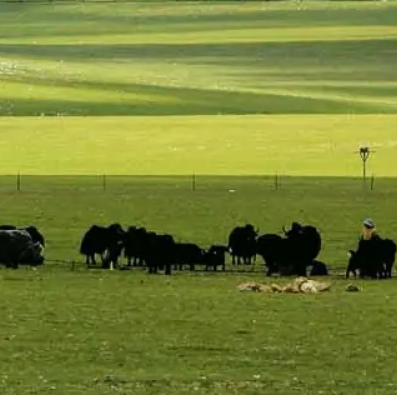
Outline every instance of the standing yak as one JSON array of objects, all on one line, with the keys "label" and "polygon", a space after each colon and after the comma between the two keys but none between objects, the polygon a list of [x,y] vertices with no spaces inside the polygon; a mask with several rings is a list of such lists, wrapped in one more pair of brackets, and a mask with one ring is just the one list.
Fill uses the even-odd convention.
[{"label": "standing yak", "polygon": [[96,265],[95,254],[101,254],[102,268],[109,268],[111,263],[116,267],[122,250],[125,233],[120,224],[114,223],[107,227],[95,225],[91,226],[88,231],[84,235],[80,247],[80,253],[86,256],[86,263],[88,267],[91,264]]},{"label": "standing yak", "polygon": [[321,250],[321,236],[318,230],[314,226],[308,225],[303,226],[295,221],[288,232],[284,229],[285,237],[275,234],[267,234],[260,236],[257,240],[257,252],[263,259],[267,268],[266,276],[270,276],[274,273],[280,273],[280,275],[290,275],[307,276],[307,267],[315,265],[315,259]]},{"label": "standing yak", "polygon": [[280,273],[280,275],[289,275],[291,271],[289,267],[288,259],[287,240],[279,235],[275,234],[265,234],[258,237],[257,241],[256,250],[257,254],[261,256],[265,264],[267,269],[266,276],[270,276],[274,273]]},{"label": "standing yak", "polygon": [[228,247],[221,245],[211,245],[209,249],[206,251],[205,256],[206,269],[205,270],[207,271],[212,269],[212,270],[216,271],[218,266],[221,266],[223,271],[225,271],[226,267],[226,252],[228,251]]},{"label": "standing yak", "polygon": [[320,252],[322,244],[321,236],[317,229],[313,226],[309,225],[302,226],[296,222],[292,224],[291,230],[285,233],[287,237],[289,249],[294,253],[290,256],[290,261],[294,260],[296,270],[295,274],[299,276],[306,276],[306,270],[308,266],[314,265],[314,261]]},{"label": "standing yak", "polygon": [[165,234],[157,234],[154,232],[148,232],[147,237],[147,241],[145,245],[144,258],[149,274],[156,274],[158,270],[165,268],[165,275],[171,275],[171,266],[175,260],[175,243],[174,239],[171,235]]},{"label": "standing yak", "polygon": [[132,262],[132,259],[135,259],[133,264],[146,265],[149,274],[153,274],[165,268],[165,275],[171,275],[171,265],[176,262],[176,244],[173,237],[167,234],[158,234],[152,231],[148,231],[144,228],[138,228],[134,226],[130,226],[127,231],[124,237],[124,255],[128,258],[127,266],[131,266]]},{"label": "standing yak", "polygon": [[378,278],[391,278],[396,255],[397,247],[395,242],[389,239],[383,239],[379,237],[369,240],[360,240],[358,247],[356,251],[352,250],[349,251],[349,259],[345,278],[349,278],[351,272],[356,278],[358,269],[361,278],[365,277]]},{"label": "standing yak", "polygon": [[143,266],[144,262],[144,258],[145,246],[147,242],[148,238],[148,234],[147,230],[143,227],[130,226],[127,230],[124,241],[124,255],[127,259],[127,266]]},{"label": "standing yak", "polygon": [[234,228],[231,232],[228,239],[228,245],[229,251],[232,257],[232,264],[235,265],[236,263],[236,257],[237,259],[237,264],[241,264],[241,258],[244,264],[251,264],[253,259],[255,263],[256,251],[256,238],[258,234],[258,230],[255,230],[253,224],[247,224],[244,226],[239,226]]}]

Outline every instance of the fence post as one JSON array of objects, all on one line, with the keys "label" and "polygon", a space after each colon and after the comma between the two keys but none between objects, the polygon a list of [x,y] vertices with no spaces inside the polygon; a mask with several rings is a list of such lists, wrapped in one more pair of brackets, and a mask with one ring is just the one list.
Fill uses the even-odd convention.
[{"label": "fence post", "polygon": [[192,178],[192,190],[195,191],[196,189],[196,177],[195,173],[193,173]]},{"label": "fence post", "polygon": [[276,171],[275,178],[275,190],[278,190],[278,174]]},{"label": "fence post", "polygon": [[375,177],[373,173],[371,177],[371,181],[370,188],[372,192],[374,189],[374,187]]},{"label": "fence post", "polygon": [[17,178],[16,183],[17,191],[20,191],[21,183],[21,177],[19,171],[17,174]]},{"label": "fence post", "polygon": [[103,174],[102,179],[102,183],[103,189],[105,192],[106,188],[106,174]]}]

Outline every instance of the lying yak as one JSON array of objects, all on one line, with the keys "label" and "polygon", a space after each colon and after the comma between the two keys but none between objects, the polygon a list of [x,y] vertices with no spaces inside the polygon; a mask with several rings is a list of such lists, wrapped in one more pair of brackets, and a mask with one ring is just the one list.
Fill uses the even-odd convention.
[{"label": "lying yak", "polygon": [[4,264],[6,267],[17,268],[21,264],[27,264],[34,266],[42,265],[44,262],[44,257],[42,254],[42,247],[40,242],[35,242],[29,232],[25,230],[18,229],[4,230],[0,230],[0,263]]},{"label": "lying yak", "polygon": [[42,233],[40,233],[36,226],[19,227],[19,228],[13,225],[0,225],[0,230],[15,230],[19,229],[20,230],[25,230],[29,233],[32,238],[32,239],[35,243],[39,242],[42,247],[45,247],[45,239]]}]

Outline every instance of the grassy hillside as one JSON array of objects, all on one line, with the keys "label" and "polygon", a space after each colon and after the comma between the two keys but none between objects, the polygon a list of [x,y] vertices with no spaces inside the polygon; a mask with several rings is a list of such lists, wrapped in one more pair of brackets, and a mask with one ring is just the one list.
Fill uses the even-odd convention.
[{"label": "grassy hillside", "polygon": [[72,115],[204,115],[227,114],[304,114],[397,113],[397,55],[395,50],[397,35],[397,2],[363,2],[210,3],[171,3],[105,4],[3,4],[0,16],[0,70],[2,82],[0,115],[33,115],[62,113]]}]

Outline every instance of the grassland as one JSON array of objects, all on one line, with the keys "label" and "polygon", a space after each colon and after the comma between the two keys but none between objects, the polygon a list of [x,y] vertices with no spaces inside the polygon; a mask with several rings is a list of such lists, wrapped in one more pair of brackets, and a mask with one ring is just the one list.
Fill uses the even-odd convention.
[{"label": "grassland", "polygon": [[[1,374],[0,390],[4,394],[28,393],[91,394],[129,393],[146,394],[231,394],[292,394],[300,391],[309,394],[389,394],[396,386],[394,317],[396,309],[392,301],[396,294],[396,281],[360,282],[362,293],[350,294],[343,291],[347,282],[334,275],[345,267],[347,249],[355,247],[361,219],[369,214],[375,218],[383,235],[393,237],[397,231],[392,215],[396,207],[397,184],[393,178],[377,179],[374,191],[363,193],[359,178],[281,178],[278,191],[274,189],[273,180],[259,177],[197,177],[196,191],[192,191],[190,177],[109,177],[103,192],[101,177],[52,177],[22,176],[20,192],[15,190],[15,177],[1,177],[2,223],[36,223],[47,236],[47,267],[37,271],[0,272],[2,324],[0,328]],[[80,237],[89,224],[119,221],[124,225],[135,223],[156,230],[170,232],[182,241],[193,241],[205,246],[226,240],[228,230],[238,222],[253,221],[264,232],[278,232],[281,226],[293,219],[316,224],[323,234],[324,247],[319,257],[330,265],[334,286],[329,294],[314,296],[243,294],[234,290],[237,284],[248,279],[264,281],[260,262],[254,273],[177,273],[169,279],[164,276],[150,277],[139,270],[132,272],[87,271],[81,264],[72,272],[68,260],[81,260],[77,253]]]},{"label": "grassland", "polygon": [[[231,226],[250,220],[264,232],[279,232],[281,226],[295,220],[318,225],[325,242],[320,257],[336,275],[346,266],[346,250],[355,246],[362,218],[373,216],[382,235],[395,238],[397,226],[393,216],[397,209],[396,155],[397,105],[397,2],[261,2],[70,3],[39,4],[33,1],[20,4],[0,4],[0,190],[2,207],[0,223],[36,224],[47,236],[46,267],[38,271],[0,271],[0,394],[214,394],[317,394],[388,395],[395,392],[396,383],[395,280],[380,282],[359,282],[364,291],[355,295],[344,292],[346,282],[334,276],[332,292],[314,296],[240,294],[235,289],[236,284],[247,279],[263,280],[261,262],[254,273],[178,274],[168,278],[140,273],[88,271],[80,264],[71,272],[69,260],[82,261],[77,252],[82,232],[93,223],[121,222],[124,226],[135,224],[174,234],[178,240],[197,242],[205,247],[212,243],[224,243]],[[370,144],[376,151],[369,161],[368,174],[376,174],[374,191],[363,190],[359,157],[354,152],[360,144]],[[16,190],[16,173],[21,172],[21,190]],[[192,173],[196,174],[196,191],[192,191]]]},{"label": "grassland", "polygon": [[85,3],[53,5],[29,3],[25,4],[3,4],[0,19],[0,69],[2,74],[1,115],[68,114],[73,115],[195,115],[240,114],[386,114],[396,114],[397,104],[397,56],[395,51],[397,35],[396,1],[386,2],[311,2],[183,3],[179,2],[122,4],[95,4]]},{"label": "grassland", "polygon": [[1,389],[3,394],[109,394],[113,393],[162,394],[292,394],[296,393],[317,394],[391,394],[396,386],[395,351],[396,338],[395,323],[396,305],[391,301],[395,295],[395,281],[366,283],[363,293],[350,294],[343,291],[343,282],[338,282],[330,294],[302,297],[237,293],[233,286],[245,276],[204,276],[144,277],[140,274],[128,276],[119,272],[106,273],[68,272],[22,272],[2,273],[0,305],[2,309],[1,342]]},{"label": "grassland", "polygon": [[397,143],[397,116],[305,115],[296,116],[284,115],[268,117],[249,115],[250,116],[182,117],[45,117],[41,118],[9,117],[0,118],[0,128],[4,136],[0,143],[0,155],[2,159],[1,174],[16,174],[85,175],[89,174],[150,175],[190,175],[194,173],[209,175],[272,175],[276,174],[299,176],[361,176],[361,163],[357,151],[360,144],[369,144],[375,152],[368,162],[368,173],[380,176],[393,177],[397,175],[397,167],[389,165],[395,162],[395,150]]},{"label": "grassland", "polygon": [[16,191],[16,177],[2,177],[0,185],[3,205],[9,209],[2,211],[1,223],[34,223],[45,232],[48,242],[46,255],[49,260],[83,260],[78,254],[79,243],[83,233],[92,223],[107,223],[118,221],[125,226],[137,224],[159,231],[169,232],[181,241],[192,241],[206,247],[214,243],[225,243],[229,232],[236,223],[251,222],[259,226],[262,232],[280,232],[282,226],[294,220],[316,224],[323,234],[324,244],[320,257],[334,269],[345,268],[347,249],[355,247],[362,218],[373,216],[379,226],[379,231],[386,236],[393,237],[397,232],[397,226],[392,216],[396,206],[397,184],[395,179],[375,179],[375,190],[364,193],[360,178],[279,177],[277,191],[273,177],[196,177],[196,190],[192,191],[192,178],[185,177],[107,177],[105,192],[102,177],[21,177],[21,191]]}]

